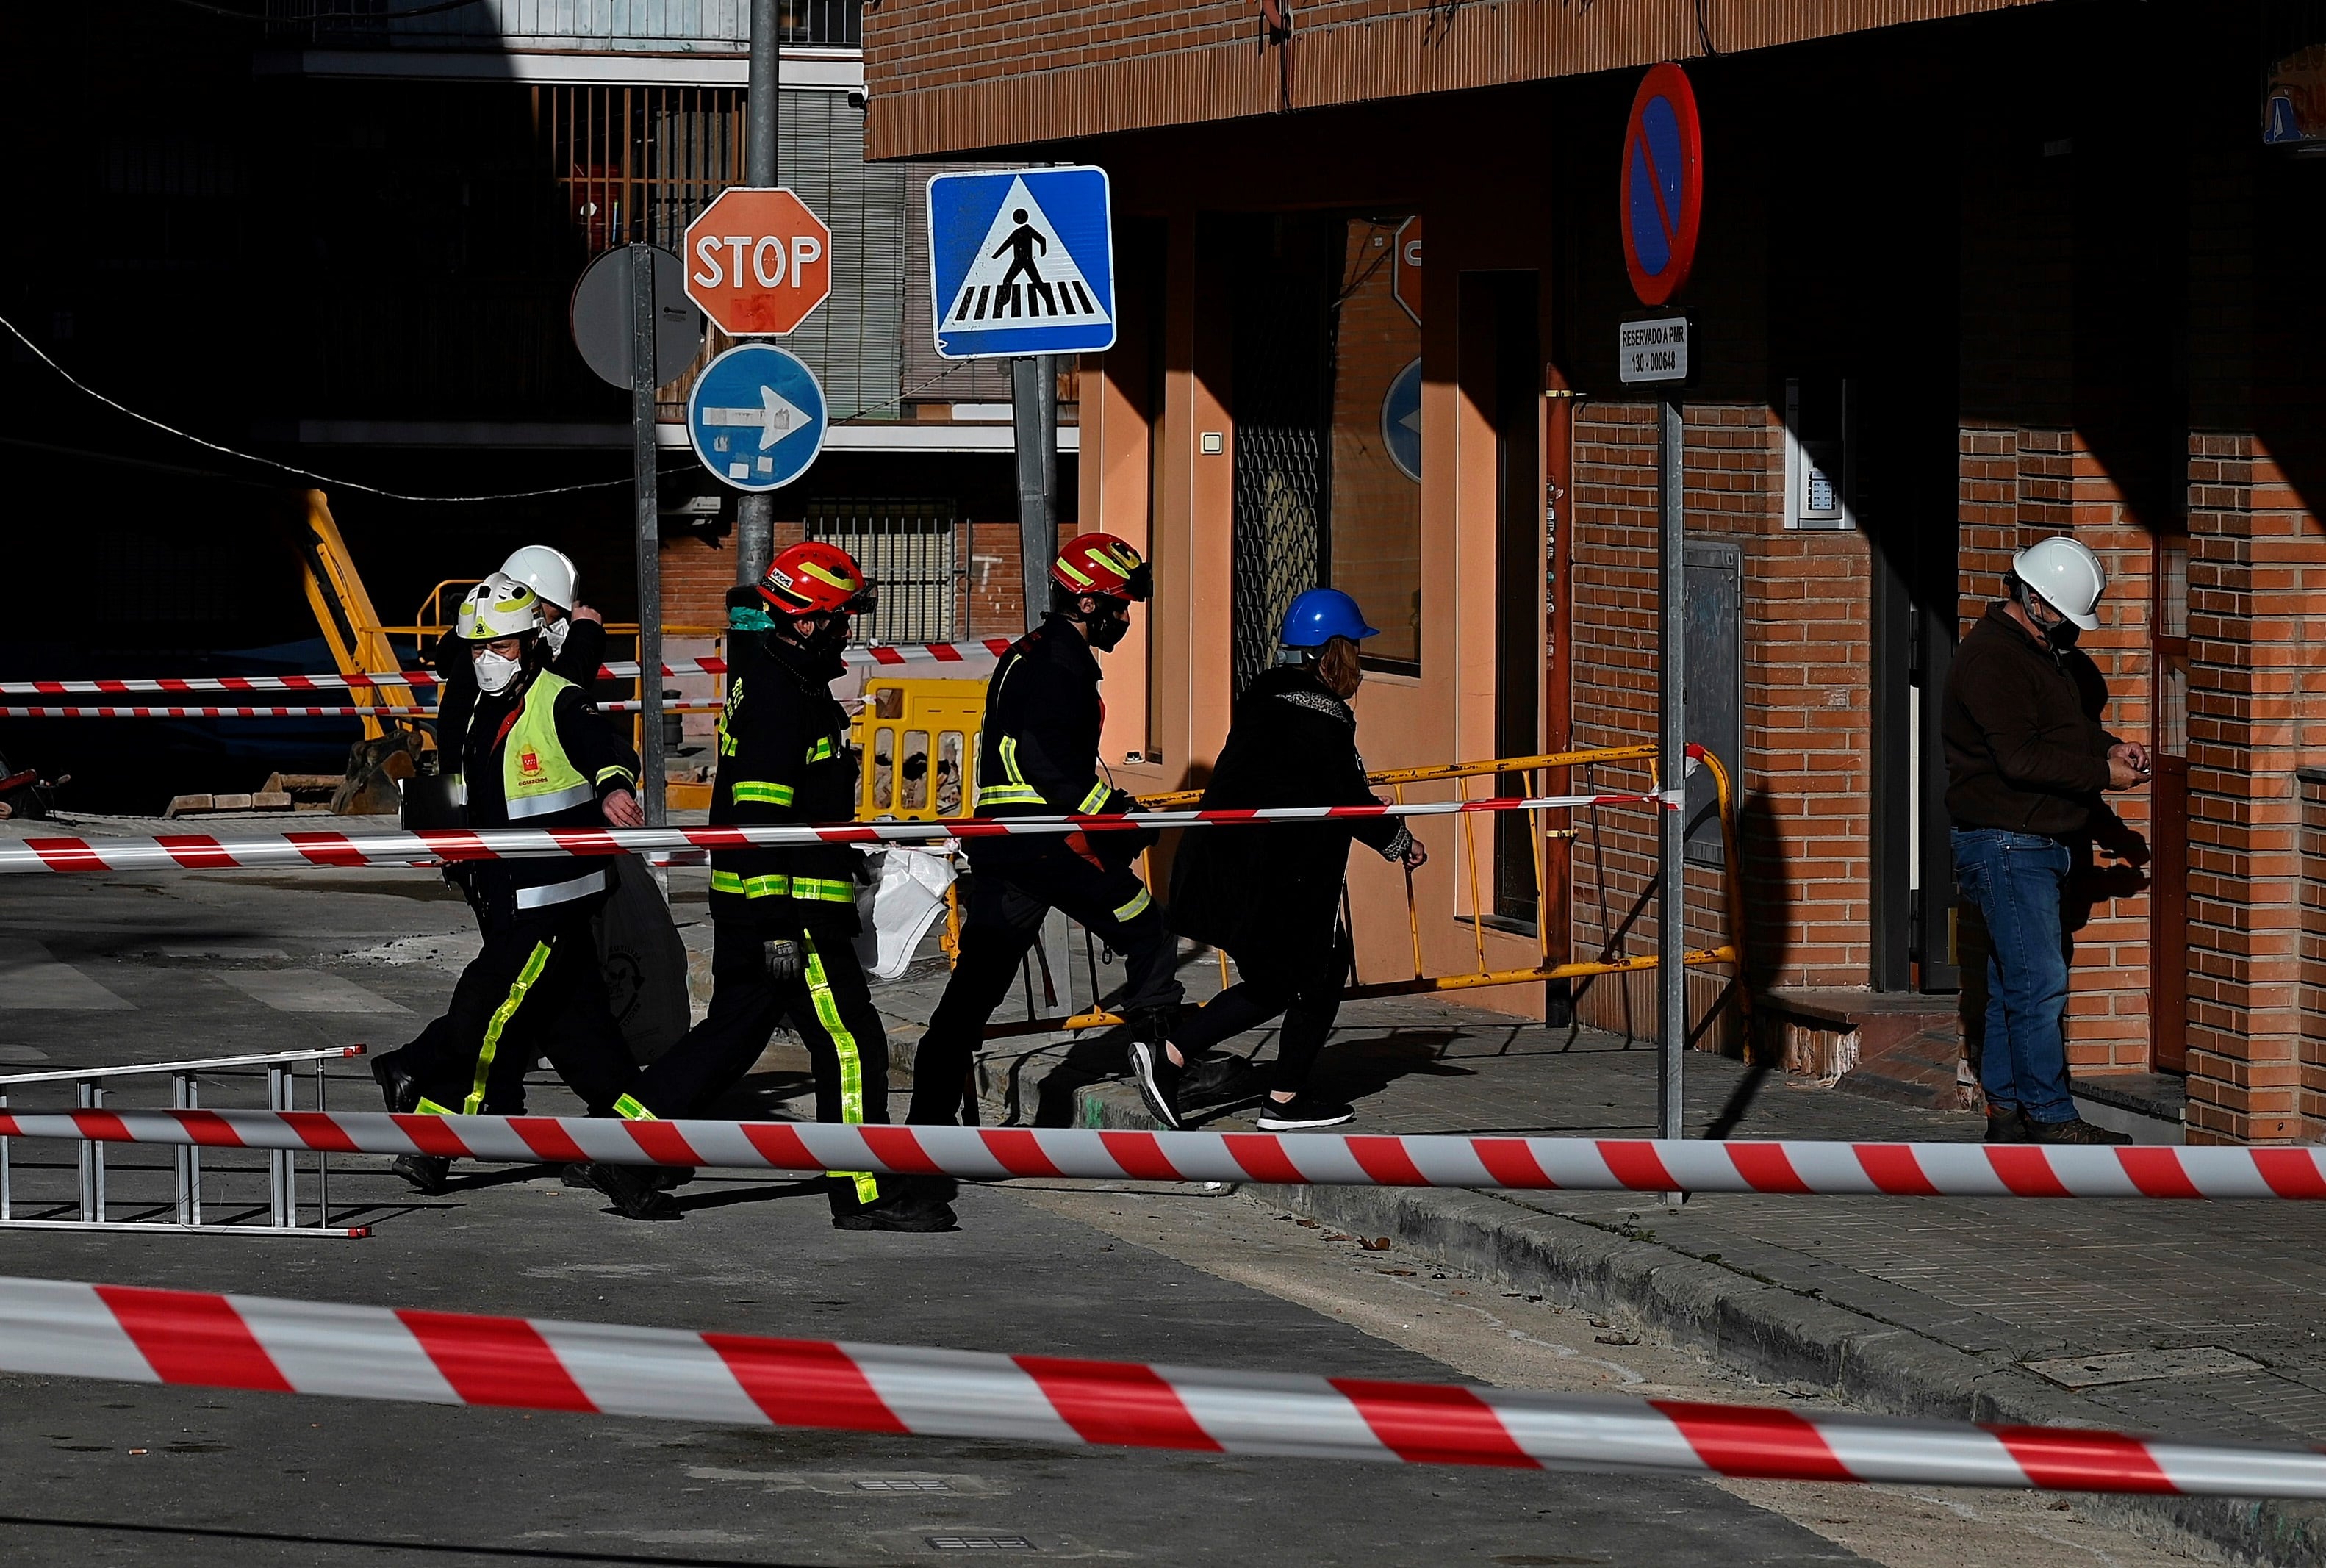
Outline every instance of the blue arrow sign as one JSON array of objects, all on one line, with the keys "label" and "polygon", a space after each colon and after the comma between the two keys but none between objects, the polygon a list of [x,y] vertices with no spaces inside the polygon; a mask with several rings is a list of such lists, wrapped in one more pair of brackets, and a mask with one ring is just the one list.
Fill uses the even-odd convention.
[{"label": "blue arrow sign", "polygon": [[772,491],[798,478],[819,455],[828,424],[825,398],[811,369],[795,355],[769,344],[748,343],[729,349],[712,361],[697,378],[689,403],[689,432],[694,450],[706,468],[732,487],[749,492]]},{"label": "blue arrow sign", "polygon": [[1418,483],[1421,480],[1422,450],[1421,423],[1422,360],[1417,357],[1399,372],[1385,393],[1382,407],[1381,426],[1385,449],[1393,464],[1409,478]]},{"label": "blue arrow sign", "polygon": [[954,359],[1106,350],[1116,339],[1108,179],[1103,168],[1069,167],[932,177],[927,188],[935,336],[938,355]]}]

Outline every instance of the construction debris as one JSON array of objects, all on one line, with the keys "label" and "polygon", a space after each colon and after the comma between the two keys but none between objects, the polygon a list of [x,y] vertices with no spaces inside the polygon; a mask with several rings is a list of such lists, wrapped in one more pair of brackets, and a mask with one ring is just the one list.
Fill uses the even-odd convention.
[{"label": "construction debris", "polygon": [[52,781],[42,780],[35,768],[13,769],[4,756],[0,758],[0,820],[20,817],[44,819],[54,815],[55,793],[70,781],[71,775],[64,775]]}]

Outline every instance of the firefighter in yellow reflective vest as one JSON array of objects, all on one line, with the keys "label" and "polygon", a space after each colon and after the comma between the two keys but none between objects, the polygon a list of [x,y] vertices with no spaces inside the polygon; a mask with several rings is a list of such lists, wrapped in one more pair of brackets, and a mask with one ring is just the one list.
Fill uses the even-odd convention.
[{"label": "firefighter in yellow reflective vest", "polygon": [[[1130,1022],[1131,1051],[1161,1047],[1183,993],[1175,977],[1174,941],[1131,863],[1153,833],[1117,829],[1084,833],[970,838],[972,878],[957,964],[916,1053],[911,1122],[952,1124],[964,1096],[965,1081],[987,1020],[1010,988],[1049,908],[1059,908],[1125,959],[1126,982],[1116,1005]],[[1105,780],[1098,756],[1103,715],[1097,654],[1116,647],[1129,628],[1130,606],[1151,597],[1151,573],[1131,544],[1108,533],[1086,533],[1067,542],[1053,561],[1053,607],[1040,626],[1005,651],[990,680],[978,761],[976,811],[992,817],[1119,814],[1137,803]]]},{"label": "firefighter in yellow reflective vest", "polygon": [[[591,920],[610,890],[608,871],[596,857],[548,856],[479,862],[474,885],[484,944],[456,986],[437,1049],[409,1067],[410,1109],[430,1113],[475,1113],[513,1099],[536,1051],[543,1052],[593,1116],[646,1117],[637,1075],[605,992]],[[462,608],[478,691],[457,744],[467,786],[469,822],[475,829],[632,827],[644,822],[627,753],[580,688],[551,672],[537,596],[530,587],[498,573],[472,589]],[[631,1218],[675,1218],[676,1211],[647,1168],[589,1164],[588,1179]],[[395,1162],[397,1172],[423,1191],[442,1190],[446,1162],[413,1155]]]},{"label": "firefighter in yellow reflective vest", "polygon": [[[854,1124],[888,1122],[888,1042],[852,942],[859,928],[855,893],[862,853],[844,844],[713,850],[710,907],[714,922],[713,993],[705,1019],[645,1072],[637,1096],[660,1117],[702,1115],[745,1076],[786,1018],[805,1044],[814,1071],[818,1120]],[[710,821],[714,825],[842,822],[852,817],[857,778],[845,714],[829,687],[843,673],[850,617],[871,608],[873,594],[855,560],[837,547],[811,540],[779,552],[760,584],[730,592],[727,682]],[[925,1183],[868,1173],[831,1173],[826,1179],[835,1227],[858,1230],[938,1231],[954,1227],[952,1209],[927,1197]]]}]

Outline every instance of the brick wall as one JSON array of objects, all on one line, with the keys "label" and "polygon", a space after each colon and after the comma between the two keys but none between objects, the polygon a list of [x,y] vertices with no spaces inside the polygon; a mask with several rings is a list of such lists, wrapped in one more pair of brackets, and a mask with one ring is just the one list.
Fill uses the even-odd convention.
[{"label": "brick wall", "polygon": [[[968,530],[968,595],[966,636],[1015,636],[1023,629],[1023,584],[1017,523],[973,523]],[[720,627],[725,622],[724,594],[734,583],[735,560],[730,538],[711,540],[691,535],[664,539],[661,548],[662,588],[666,624]],[[803,523],[779,519],[775,524],[774,546],[778,551],[805,536]]]},{"label": "brick wall", "polygon": [[[1744,543],[1744,758],[1738,791],[1748,960],[1755,985],[1864,986],[1869,960],[1867,550],[1858,534],[1786,532],[1782,525],[1783,458],[1781,427],[1771,409],[1754,404],[1692,404],[1686,411],[1687,523],[1691,534],[1735,536]],[[1613,401],[1586,403],[1576,416],[1573,656],[1575,743],[1587,747],[1653,740],[1657,716],[1656,405]],[[1653,821],[1642,813],[1605,810],[1582,820],[1574,854],[1574,945],[1577,957],[1597,956],[1614,934],[1619,953],[1654,951],[1656,849]],[[1636,1035],[1654,1033],[1653,977],[1646,973],[1595,982],[1578,1001],[1586,1022]],[[1723,875],[1705,867],[1688,870],[1690,944],[1714,945],[1729,936]],[[1698,1019],[1720,994],[1721,980],[1702,973],[1690,982],[1691,1011]],[[1699,1044],[1729,1044],[1723,1030]]]},{"label": "brick wall", "polygon": [[968,634],[972,636],[1014,636],[1024,630],[1024,579],[1019,547],[1019,527],[1015,522],[993,523],[972,524],[970,533]]},{"label": "brick wall", "polygon": [[2190,472],[2191,598],[2189,1123],[2192,1140],[2280,1141],[2315,1135],[2301,1113],[2299,802],[2291,775],[2301,756],[2297,703],[2305,611],[2326,583],[2326,561],[2309,515],[2261,441],[2251,434],[2191,432]]},{"label": "brick wall", "polygon": [[[2154,543],[2128,509],[2124,491],[2074,429],[1967,422],[1959,431],[1960,551],[1958,558],[1960,627],[1966,633],[2002,594],[2002,580],[2015,552],[2046,537],[2071,533],[2098,554],[2108,578],[2100,628],[2079,639],[2107,685],[2109,700],[2102,721],[2120,739],[2151,740],[2151,617],[2154,589]],[[2151,914],[2144,858],[2151,825],[2148,794],[2138,791],[2107,797],[2122,830],[2098,832],[2095,849],[2080,860],[2070,888],[2067,916],[2073,945],[2068,1035],[2070,1066],[2077,1072],[2145,1072],[2150,1057],[2148,962]],[[2122,831],[2138,838],[2130,859],[2117,851],[2131,847]]]}]

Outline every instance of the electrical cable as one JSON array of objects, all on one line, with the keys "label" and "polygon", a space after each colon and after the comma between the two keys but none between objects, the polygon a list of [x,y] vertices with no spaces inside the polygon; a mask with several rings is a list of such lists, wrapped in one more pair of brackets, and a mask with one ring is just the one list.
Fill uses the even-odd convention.
[{"label": "electrical cable", "polygon": [[[0,325],[42,363],[76,390],[97,402],[140,423],[214,452],[322,485],[396,501],[440,505],[473,504],[525,499],[624,487],[635,482],[630,477],[520,491],[473,496],[424,496],[405,493],[327,475],[220,444],[176,427],[135,410],[79,380],[46,353],[10,319],[0,314]],[[951,365],[933,377],[887,400],[829,417],[828,422],[838,422],[893,404],[936,385],[959,368],[962,362]],[[664,473],[685,473],[696,465],[684,463]]]}]

